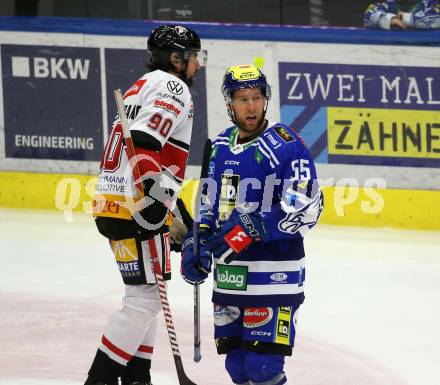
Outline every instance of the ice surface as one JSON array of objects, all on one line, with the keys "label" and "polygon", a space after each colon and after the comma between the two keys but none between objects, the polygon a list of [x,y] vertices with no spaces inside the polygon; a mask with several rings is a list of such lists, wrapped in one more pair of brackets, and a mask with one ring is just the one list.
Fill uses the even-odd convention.
[{"label": "ice surface", "polygon": [[[439,367],[440,361],[440,232],[407,231],[334,227],[320,225],[307,235],[307,272],[306,301],[301,309],[294,355],[287,359],[286,371],[291,385],[434,385],[440,383]],[[83,382],[110,312],[119,308],[123,289],[121,280],[106,240],[98,234],[90,217],[75,213],[73,223],[66,222],[62,213],[0,209],[1,270],[0,275],[0,385],[79,385]],[[181,279],[178,272],[179,256],[174,254],[173,263],[174,280],[169,284],[169,295],[185,369],[189,377],[199,385],[231,384],[223,366],[223,358],[216,355],[212,337],[213,332],[210,297],[211,284],[206,282],[202,288],[202,361],[197,364],[192,361],[192,288]],[[152,373],[154,385],[178,385],[165,327],[161,326],[155,348]]]}]

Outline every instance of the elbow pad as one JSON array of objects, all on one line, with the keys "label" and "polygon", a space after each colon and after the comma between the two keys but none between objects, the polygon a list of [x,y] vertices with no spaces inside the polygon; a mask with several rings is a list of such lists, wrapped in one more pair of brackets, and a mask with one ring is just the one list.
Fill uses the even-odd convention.
[{"label": "elbow pad", "polygon": [[283,202],[277,203],[271,207],[270,212],[261,212],[261,217],[263,218],[268,234],[269,240],[281,240],[287,238],[303,238],[306,232],[314,226],[318,221],[321,215],[323,208],[323,196],[322,191],[319,191],[308,204],[296,209],[290,207]]}]

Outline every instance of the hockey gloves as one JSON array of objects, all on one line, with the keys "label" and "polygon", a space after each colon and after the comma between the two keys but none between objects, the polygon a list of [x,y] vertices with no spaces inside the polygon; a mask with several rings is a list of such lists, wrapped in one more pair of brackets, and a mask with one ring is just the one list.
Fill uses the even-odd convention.
[{"label": "hockey gloves", "polygon": [[218,232],[207,240],[206,249],[212,252],[212,253],[215,258],[219,258],[234,253],[238,254],[245,250],[248,247],[255,241],[267,241],[268,235],[265,229],[263,221],[259,213],[255,212],[249,213],[241,213],[235,209],[226,223],[221,228]]},{"label": "hockey gloves", "polygon": [[199,231],[199,255],[195,255],[193,251],[194,238],[192,231],[188,232],[182,244],[181,274],[185,281],[191,284],[202,284],[207,277],[209,272],[211,272],[212,258],[212,254],[205,248],[206,241],[209,235],[208,231],[203,229]]}]

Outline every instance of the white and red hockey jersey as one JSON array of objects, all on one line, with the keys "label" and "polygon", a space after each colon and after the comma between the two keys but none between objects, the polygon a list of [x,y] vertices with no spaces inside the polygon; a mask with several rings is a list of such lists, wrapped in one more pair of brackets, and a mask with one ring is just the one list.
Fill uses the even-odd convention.
[{"label": "white and red hockey jersey", "polygon": [[[188,155],[193,123],[193,104],[191,95],[188,87],[182,80],[171,74],[160,70],[157,70],[146,74],[138,80],[124,93],[124,104],[131,132],[139,131],[147,134],[159,142],[161,148],[160,152],[161,168],[163,172],[160,182],[161,187],[172,189],[177,194],[184,176]],[[128,198],[137,201],[133,175],[124,146],[122,130],[118,117],[114,122],[112,131],[106,145],[101,162],[94,205],[94,217],[107,217],[132,220],[131,212],[124,204]]]}]

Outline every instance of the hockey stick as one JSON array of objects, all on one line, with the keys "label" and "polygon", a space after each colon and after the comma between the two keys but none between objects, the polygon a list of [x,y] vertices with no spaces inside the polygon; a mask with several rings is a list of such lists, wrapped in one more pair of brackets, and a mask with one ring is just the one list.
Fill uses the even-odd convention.
[{"label": "hockey stick", "polygon": [[[154,239],[149,239],[149,243],[152,259],[153,270],[155,275],[166,325],[179,382],[179,385],[197,385],[186,376],[183,366],[176,335],[173,321],[161,268],[157,251]],[[123,132],[123,136],[125,141],[127,157],[132,168],[137,190],[144,196],[140,172],[136,162],[136,156],[126,114],[121,90],[117,89],[114,94]]]},{"label": "hockey stick", "polygon": [[[202,165],[199,183],[196,196],[194,211],[193,234],[194,239],[193,250],[194,255],[198,255],[199,251],[199,240],[198,231],[200,218],[198,218],[201,201],[201,197],[204,184],[203,181],[207,176],[211,152],[211,140],[207,139],[205,143],[203,154]],[[201,359],[201,353],[200,322],[200,285],[196,283],[194,286],[194,353],[193,360],[198,363]]]}]

